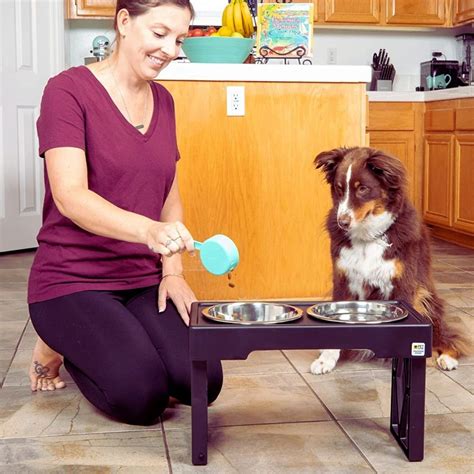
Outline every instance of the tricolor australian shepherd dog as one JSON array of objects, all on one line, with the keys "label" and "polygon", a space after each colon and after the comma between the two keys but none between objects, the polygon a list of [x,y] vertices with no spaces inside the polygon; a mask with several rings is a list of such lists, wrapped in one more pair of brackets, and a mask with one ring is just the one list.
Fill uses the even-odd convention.
[{"label": "tricolor australian shepherd dog", "polygon": [[[317,169],[321,167],[331,188],[333,204],[327,219],[327,228],[330,234],[333,269],[333,300],[405,300],[433,324],[433,350],[438,353],[437,363],[444,371],[457,368],[459,356],[467,352],[468,348],[465,337],[446,320],[442,300],[437,296],[431,274],[430,238],[426,227],[421,221],[406,195],[406,173],[403,165],[399,160],[374,149],[357,147],[336,149],[319,154],[314,161]],[[323,350],[318,358],[311,364],[311,372],[316,375],[330,372],[335,366],[340,354],[340,350]]]}]

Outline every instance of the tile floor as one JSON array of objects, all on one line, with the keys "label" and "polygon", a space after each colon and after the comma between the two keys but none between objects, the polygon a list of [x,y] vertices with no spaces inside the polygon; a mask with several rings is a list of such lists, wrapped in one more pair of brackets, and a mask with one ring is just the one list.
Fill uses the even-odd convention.
[{"label": "tile floor", "polygon": [[[27,276],[33,252],[0,255],[0,473],[61,472],[113,473],[117,472],[158,473],[208,472],[217,473],[299,473],[418,472],[465,473],[474,471],[474,357],[462,359],[458,370],[448,373],[439,371],[431,364],[427,372],[425,461],[409,464],[388,431],[389,416],[390,366],[378,360],[363,363],[340,362],[335,371],[322,377],[309,374],[309,365],[315,355],[314,351],[272,351],[252,353],[246,361],[224,361],[225,385],[220,397],[209,410],[209,464],[205,467],[193,467],[190,460],[190,408],[177,404],[171,405],[155,427],[137,427],[114,422],[97,412],[81,395],[66,373],[62,373],[69,384],[65,390],[31,394],[29,387],[27,372],[35,335],[28,318],[25,296]],[[438,290],[446,301],[448,311],[461,319],[471,335],[474,328],[474,252],[436,240],[434,244],[434,269]]]}]

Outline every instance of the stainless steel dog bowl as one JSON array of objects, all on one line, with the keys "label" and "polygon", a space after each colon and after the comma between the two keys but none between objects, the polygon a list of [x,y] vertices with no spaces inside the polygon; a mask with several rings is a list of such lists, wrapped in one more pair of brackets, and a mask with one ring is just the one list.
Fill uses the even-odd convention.
[{"label": "stainless steel dog bowl", "polygon": [[301,309],[288,305],[284,304],[260,302],[238,302],[221,304],[208,307],[202,310],[202,314],[206,317],[214,321],[233,324],[250,325],[273,324],[293,321],[300,318],[303,313]]},{"label": "stainless steel dog bowl", "polygon": [[392,302],[388,301],[341,301],[339,302],[333,302],[319,303],[309,307],[307,311],[308,315],[321,320],[332,322],[351,324],[377,324],[398,321],[408,316],[408,311]]}]

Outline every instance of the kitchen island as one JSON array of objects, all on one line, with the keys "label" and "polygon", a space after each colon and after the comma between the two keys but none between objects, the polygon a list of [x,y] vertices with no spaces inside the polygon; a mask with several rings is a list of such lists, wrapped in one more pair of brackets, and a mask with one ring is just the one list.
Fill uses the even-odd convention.
[{"label": "kitchen island", "polygon": [[[342,146],[361,146],[366,144],[366,82],[370,81],[370,68],[365,66],[226,65],[173,63],[160,75],[159,80],[173,95],[176,109],[178,141],[181,157],[178,166],[179,184],[185,210],[185,222],[196,240],[203,240],[217,233],[226,234],[234,240],[240,252],[240,263],[230,276],[212,276],[204,270],[198,258],[185,255],[185,276],[199,299],[224,300],[324,297],[330,295],[332,274],[328,235],[325,230],[325,219],[331,204],[329,189],[320,172],[314,169],[313,159],[322,151]],[[245,86],[245,116],[227,116],[227,86]]]}]

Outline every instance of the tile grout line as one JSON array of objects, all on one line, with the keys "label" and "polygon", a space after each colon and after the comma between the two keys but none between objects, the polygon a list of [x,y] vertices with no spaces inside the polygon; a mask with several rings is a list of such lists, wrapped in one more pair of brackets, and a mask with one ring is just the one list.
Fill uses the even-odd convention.
[{"label": "tile grout line", "polygon": [[113,431],[100,431],[94,432],[86,431],[82,432],[53,434],[48,435],[16,436],[11,437],[5,436],[0,438],[0,441],[7,440],[19,440],[40,439],[55,438],[59,437],[64,438],[70,438],[82,436],[106,435],[121,434],[146,433],[157,433],[161,431],[161,428],[155,428],[157,429],[152,429]]},{"label": "tile grout line", "polygon": [[296,368],[289,358],[286,355],[283,350],[281,352],[291,366],[296,370],[298,374],[305,384],[311,391],[318,400],[322,405],[332,420],[334,422],[335,422],[339,429],[343,434],[349,441],[352,446],[354,446],[357,451],[364,460],[373,471],[373,472],[377,473],[377,471],[369,460],[352,438],[348,434],[330,410],[303,376]]},{"label": "tile grout line", "polygon": [[[60,434],[24,436],[4,437],[0,438],[1,441],[6,440],[12,441],[17,440],[43,439],[60,437],[65,438],[85,436],[116,434],[131,434],[139,432],[142,433],[156,433],[163,430],[160,428],[155,428],[157,429],[136,430],[114,431],[92,432],[87,431],[83,432],[78,432],[71,434]],[[240,424],[218,425],[210,425],[209,428],[214,428],[218,429],[225,428],[232,428],[256,426],[262,426],[300,424],[309,424],[326,423],[334,420],[304,420],[292,422],[290,421],[280,422],[255,423],[242,425]],[[425,419],[429,417],[459,415],[468,415],[474,413],[471,411],[463,411],[457,412],[435,413],[425,414]],[[365,417],[347,418],[341,421],[374,420],[380,420],[389,419],[389,416],[376,416],[369,418]],[[183,428],[173,428],[169,431],[185,431]],[[348,436],[346,433],[341,425],[342,432]],[[337,423],[337,419],[333,421]]]},{"label": "tile grout line", "polygon": [[1,380],[0,387],[1,390],[6,380],[14,359],[18,351],[18,348],[25,333],[30,320],[29,316],[26,321],[25,325],[20,336],[16,345],[13,351],[13,354],[10,361],[5,373],[5,377]]},{"label": "tile grout line", "polygon": [[307,420],[291,421],[278,421],[270,422],[272,421],[264,422],[257,422],[242,424],[217,424],[209,425],[210,428],[234,428],[256,426],[261,426],[284,425],[291,425],[311,423],[311,424],[320,423],[325,423],[333,420],[317,420],[305,419]]},{"label": "tile grout line", "polygon": [[459,311],[465,315],[467,315],[469,317],[472,315],[463,309],[464,308],[470,308],[468,307],[464,307],[458,308],[460,307],[455,307],[457,311]]},{"label": "tile grout line", "polygon": [[[446,377],[451,381],[455,383],[465,391],[469,394],[472,395],[472,392],[468,389],[462,385],[456,380],[452,378],[448,375],[449,372],[453,372],[451,371],[446,371],[436,368],[440,373]],[[451,413],[455,413],[457,412],[452,412],[450,409]],[[461,367],[460,365],[459,367]]]},{"label": "tile grout line", "polygon": [[166,457],[168,465],[169,470],[169,474],[173,474],[171,459],[165,430],[164,425],[163,418],[160,414],[160,422],[163,439],[165,450]]}]

